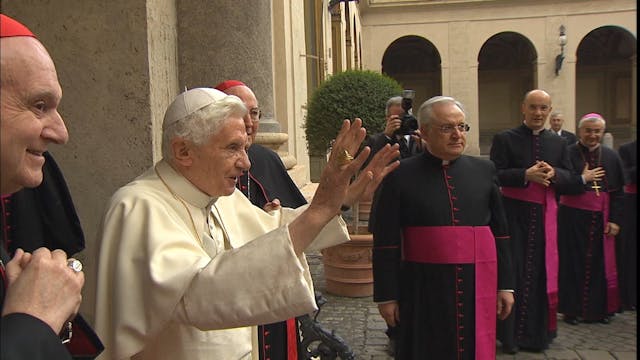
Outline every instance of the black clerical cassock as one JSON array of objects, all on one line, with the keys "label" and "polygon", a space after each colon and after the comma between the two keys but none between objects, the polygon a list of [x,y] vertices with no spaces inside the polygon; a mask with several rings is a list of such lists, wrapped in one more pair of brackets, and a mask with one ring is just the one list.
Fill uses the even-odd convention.
[{"label": "black clerical cassock", "polygon": [[[399,359],[423,359],[427,356],[434,359],[479,359],[490,358],[495,349],[496,298],[498,289],[513,289],[514,285],[511,266],[506,218],[495,176],[495,168],[491,162],[468,156],[462,156],[448,164],[426,152],[421,155],[402,160],[400,167],[386,177],[375,196],[369,225],[374,237],[373,261],[374,281],[374,302],[398,300],[400,308],[399,334],[396,345]],[[481,285],[478,279],[480,263],[452,260],[451,251],[454,246],[461,252],[474,251],[474,239],[458,239],[466,229],[472,232],[487,231],[493,243],[489,243],[495,267],[497,257],[497,276],[493,273],[492,285]],[[477,311],[478,301],[475,296],[484,293],[486,289],[491,289],[488,298],[494,304],[491,312]],[[479,327],[478,321],[488,321],[493,325],[493,334],[483,332],[489,327]],[[449,253],[441,259],[427,259],[435,250]],[[422,242],[438,241],[429,251],[421,251]],[[481,315],[489,316],[485,320],[479,319]],[[488,350],[481,350],[481,346],[488,346]]]}]

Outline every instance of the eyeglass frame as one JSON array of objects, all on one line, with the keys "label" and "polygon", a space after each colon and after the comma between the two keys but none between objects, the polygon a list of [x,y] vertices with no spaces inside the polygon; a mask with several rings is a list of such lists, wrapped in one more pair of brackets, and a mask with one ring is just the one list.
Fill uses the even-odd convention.
[{"label": "eyeglass frame", "polygon": [[451,134],[456,128],[460,133],[465,133],[469,131],[470,129],[470,125],[466,123],[459,123],[461,124],[453,125],[447,125],[433,126],[434,128],[439,130],[441,133],[446,134]]}]

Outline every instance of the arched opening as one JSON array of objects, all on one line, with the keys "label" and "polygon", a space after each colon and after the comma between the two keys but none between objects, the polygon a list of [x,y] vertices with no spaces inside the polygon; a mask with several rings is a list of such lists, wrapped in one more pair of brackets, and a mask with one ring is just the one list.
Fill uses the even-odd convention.
[{"label": "arched opening", "polygon": [[623,28],[612,26],[604,26],[591,31],[582,39],[577,49],[576,78],[576,118],[591,112],[601,113],[607,121],[607,131],[613,134],[615,147],[634,138],[637,124],[635,103],[637,84],[635,77],[636,69],[637,43],[633,35]]},{"label": "arched opening", "polygon": [[442,90],[441,59],[439,52],[431,42],[421,37],[412,35],[399,38],[390,44],[383,55],[382,64],[382,73],[388,75],[396,80],[406,89],[411,89],[416,91],[414,102],[414,109],[427,99],[436,95],[441,95]]},{"label": "arched opening", "polygon": [[504,32],[494,35],[485,42],[481,48],[478,57],[479,129],[480,127],[479,142],[481,155],[488,155],[493,137],[497,132],[517,126],[522,120],[520,106],[524,94],[535,87],[536,61],[537,55],[533,45],[528,39],[519,33],[511,32]]}]

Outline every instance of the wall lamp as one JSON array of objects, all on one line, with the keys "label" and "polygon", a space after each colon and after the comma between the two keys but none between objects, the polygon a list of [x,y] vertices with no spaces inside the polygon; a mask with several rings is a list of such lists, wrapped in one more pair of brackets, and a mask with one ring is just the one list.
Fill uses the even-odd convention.
[{"label": "wall lamp", "polygon": [[560,46],[561,50],[560,54],[557,55],[555,59],[555,75],[558,76],[560,71],[561,70],[564,58],[564,48],[567,43],[566,30],[564,25],[561,25],[559,29],[559,33],[558,42]]}]

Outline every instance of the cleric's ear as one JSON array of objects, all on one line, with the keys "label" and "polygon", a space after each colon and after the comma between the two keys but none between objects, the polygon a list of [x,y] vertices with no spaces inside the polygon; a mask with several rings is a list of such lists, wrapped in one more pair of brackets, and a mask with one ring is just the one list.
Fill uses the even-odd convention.
[{"label": "cleric's ear", "polygon": [[187,167],[192,165],[193,161],[193,143],[181,137],[174,137],[171,141],[171,148],[173,157],[173,161],[177,164]]}]

